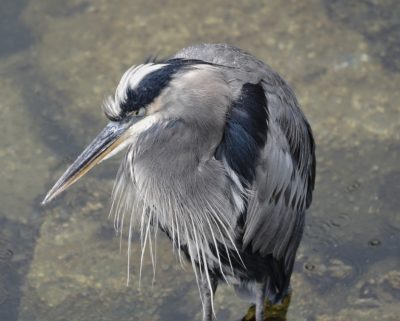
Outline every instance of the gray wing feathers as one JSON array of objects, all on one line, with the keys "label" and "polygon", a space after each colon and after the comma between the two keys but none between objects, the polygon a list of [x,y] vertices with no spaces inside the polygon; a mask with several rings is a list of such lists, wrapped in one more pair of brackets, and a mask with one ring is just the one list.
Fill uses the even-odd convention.
[{"label": "gray wing feathers", "polygon": [[311,204],[311,196],[314,185],[315,169],[314,143],[310,127],[298,105],[295,95],[282,78],[267,65],[249,54],[237,48],[223,44],[204,44],[183,49],[176,57],[202,60],[230,67],[235,79],[243,84],[247,82],[256,83],[262,81],[268,104],[269,122],[266,145],[260,154],[253,186],[252,196],[249,200],[244,235],[243,244],[252,246],[253,251],[260,251],[263,255],[271,254],[278,259],[283,259],[288,263],[292,263],[301,237],[304,223],[305,210]]},{"label": "gray wing feathers", "polygon": [[289,266],[291,266],[303,231],[305,212],[311,202],[311,194],[314,186],[315,166],[314,144],[310,127],[298,106],[297,101],[292,91],[276,73],[272,82],[270,77],[263,84],[267,97],[270,120],[267,136],[267,142],[260,156],[258,165],[256,169],[256,180],[253,186],[254,196],[249,200],[244,237],[244,245],[251,245],[253,251],[260,251],[263,255],[271,254],[278,259],[284,259]]},{"label": "gray wing feathers", "polygon": [[[305,194],[304,192],[307,187],[294,165],[287,141],[284,134],[280,128],[274,124],[270,124],[266,145],[260,156],[260,162],[256,169],[256,180],[254,184],[254,194],[249,202],[243,242],[244,241],[245,246],[251,244],[253,251],[258,251],[266,255],[272,253],[274,257],[281,259],[284,255],[290,256],[291,249],[287,247],[292,245],[293,234],[297,234],[301,235],[303,218],[305,210]],[[297,245],[292,250],[293,254],[297,247]]]}]

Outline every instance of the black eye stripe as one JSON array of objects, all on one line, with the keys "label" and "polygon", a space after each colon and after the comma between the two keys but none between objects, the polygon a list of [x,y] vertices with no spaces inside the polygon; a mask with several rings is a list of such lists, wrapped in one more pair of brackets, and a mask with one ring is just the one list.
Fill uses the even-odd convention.
[{"label": "black eye stripe", "polygon": [[135,89],[128,88],[127,93],[127,98],[124,103],[120,106],[122,111],[125,113],[140,109],[142,107],[146,106],[152,102],[168,84],[172,77],[181,67],[174,64],[168,65],[145,76],[141,81]]},{"label": "black eye stripe", "polygon": [[194,64],[211,64],[200,60],[171,59],[164,62],[160,62],[168,65],[147,75],[142,79],[136,88],[127,88],[126,99],[120,106],[121,110],[121,118],[132,112],[148,105],[153,102],[155,98],[159,96],[161,92],[169,83],[174,75],[181,69]]}]

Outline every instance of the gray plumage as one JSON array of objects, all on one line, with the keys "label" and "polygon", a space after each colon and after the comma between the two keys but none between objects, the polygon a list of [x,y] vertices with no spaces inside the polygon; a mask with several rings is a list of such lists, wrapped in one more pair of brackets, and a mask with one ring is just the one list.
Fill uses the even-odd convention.
[{"label": "gray plumage", "polygon": [[192,264],[200,290],[203,307],[203,320],[211,320],[213,296],[219,280],[233,284],[239,294],[257,304],[257,321],[262,319],[261,305],[265,295],[273,302],[279,301],[287,294],[295,256],[303,232],[305,211],[310,206],[315,175],[314,143],[310,127],[299,107],[295,95],[282,78],[267,65],[239,49],[226,45],[203,44],[183,49],[172,58],[159,62],[151,62],[130,68],[123,76],[114,97],[107,99],[104,110],[111,123],[85,151],[60,179],[46,197],[45,203],[70,185],[97,163],[124,148],[127,150],[114,186],[112,211],[115,215],[115,227],[122,233],[125,220],[129,225],[129,240],[134,226],[140,229],[143,252],[148,244],[154,262],[154,246],[158,228],[168,235],[180,255],[182,251]]}]

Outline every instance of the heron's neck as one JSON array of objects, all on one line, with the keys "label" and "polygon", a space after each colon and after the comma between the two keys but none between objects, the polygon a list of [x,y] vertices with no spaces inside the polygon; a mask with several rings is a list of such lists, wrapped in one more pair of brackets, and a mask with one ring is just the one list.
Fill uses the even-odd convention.
[{"label": "heron's neck", "polygon": [[156,208],[167,216],[178,210],[183,217],[187,218],[194,217],[199,219],[207,213],[213,213],[220,216],[229,225],[235,225],[234,205],[232,201],[232,187],[223,164],[214,158],[214,151],[220,139],[221,134],[209,130],[205,127],[189,127],[183,122],[176,122],[157,132],[157,128],[150,136],[142,138],[135,157],[131,160],[133,169],[134,181],[141,198],[147,202],[145,206]]}]

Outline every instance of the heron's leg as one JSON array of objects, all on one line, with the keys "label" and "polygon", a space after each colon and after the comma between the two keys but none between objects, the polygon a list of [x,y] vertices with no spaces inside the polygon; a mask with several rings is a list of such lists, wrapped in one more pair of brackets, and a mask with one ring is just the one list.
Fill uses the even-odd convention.
[{"label": "heron's leg", "polygon": [[201,280],[200,289],[202,298],[203,306],[203,321],[211,321],[212,319],[213,312],[212,305],[212,301],[213,295],[214,295],[217,288],[218,282],[217,278],[213,275],[211,274],[209,275],[211,286],[211,290],[210,288],[210,284],[204,274],[204,276]]},{"label": "heron's leg", "polygon": [[255,284],[257,285],[256,286],[256,306],[255,317],[255,321],[263,321],[264,319],[264,307],[265,297],[266,281]]}]

